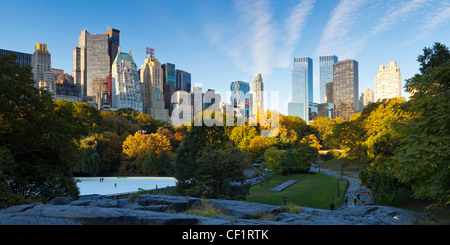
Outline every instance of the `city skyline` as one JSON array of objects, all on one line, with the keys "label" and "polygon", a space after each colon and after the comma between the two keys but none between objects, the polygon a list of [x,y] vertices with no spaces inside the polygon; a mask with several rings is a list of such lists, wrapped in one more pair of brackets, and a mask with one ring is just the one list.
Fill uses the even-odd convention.
[{"label": "city skyline", "polygon": [[[359,95],[367,89],[374,91],[374,80],[379,66],[395,60],[402,71],[402,96],[409,97],[404,90],[404,80],[412,77],[418,70],[417,54],[435,42],[449,43],[450,34],[442,30],[448,29],[450,17],[450,4],[444,1],[424,1],[418,0],[383,3],[364,1],[303,1],[235,1],[219,2],[197,1],[193,2],[169,1],[133,2],[121,7],[122,14],[128,14],[127,18],[116,18],[112,11],[120,4],[116,1],[98,2],[93,5],[86,1],[64,3],[49,1],[38,5],[23,1],[18,3],[4,2],[5,9],[11,10],[4,13],[4,18],[16,20],[11,22],[2,22],[0,26],[5,34],[0,41],[0,48],[25,53],[33,53],[36,42],[47,44],[52,57],[52,67],[72,74],[73,65],[72,48],[78,46],[78,37],[85,28],[92,34],[102,34],[112,28],[120,30],[120,45],[123,50],[133,49],[133,56],[138,66],[143,64],[146,57],[145,47],[153,47],[160,63],[173,63],[179,68],[192,74],[192,83],[201,83],[204,89],[213,89],[225,95],[231,81],[242,80],[250,83],[257,72],[264,77],[265,91],[280,91],[280,112],[287,115],[287,103],[291,101],[291,81],[292,57],[311,57],[313,61],[314,93],[314,102],[320,102],[319,69],[319,56],[336,55],[340,60],[353,59],[359,62]],[[29,24],[36,18],[40,18],[40,26]],[[41,18],[44,14],[53,18]],[[84,8],[89,3],[92,8]],[[267,103],[266,108],[272,108]]]}]

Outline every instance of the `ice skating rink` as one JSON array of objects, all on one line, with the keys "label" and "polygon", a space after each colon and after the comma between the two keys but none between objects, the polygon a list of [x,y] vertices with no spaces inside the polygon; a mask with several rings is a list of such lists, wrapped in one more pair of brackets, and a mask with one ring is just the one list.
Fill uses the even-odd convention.
[{"label": "ice skating rink", "polygon": [[125,193],[136,192],[140,189],[148,190],[158,188],[162,188],[176,185],[176,179],[172,177],[149,177],[146,176],[142,177],[103,177],[103,181],[100,181],[100,177],[75,177],[74,179],[78,180],[77,185],[80,192],[80,196],[85,195],[95,195],[93,194],[103,195],[120,194]]}]

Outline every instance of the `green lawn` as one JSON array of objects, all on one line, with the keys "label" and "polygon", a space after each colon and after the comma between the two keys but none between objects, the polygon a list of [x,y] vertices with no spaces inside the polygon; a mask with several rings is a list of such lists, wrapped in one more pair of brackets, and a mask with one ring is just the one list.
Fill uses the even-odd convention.
[{"label": "green lawn", "polygon": [[[333,201],[335,205],[335,209],[343,205],[343,197],[347,183],[346,181],[340,181],[339,185],[340,189],[340,199],[337,198],[338,192],[337,179],[321,174],[294,174],[296,175],[284,176],[275,176],[250,188],[250,192],[245,201],[281,206],[284,205],[284,201],[283,197],[287,196],[287,203],[292,203],[299,206],[305,206],[314,208],[329,209],[331,201]],[[299,181],[280,192],[274,191],[270,191],[267,189],[291,179],[296,179]]]}]

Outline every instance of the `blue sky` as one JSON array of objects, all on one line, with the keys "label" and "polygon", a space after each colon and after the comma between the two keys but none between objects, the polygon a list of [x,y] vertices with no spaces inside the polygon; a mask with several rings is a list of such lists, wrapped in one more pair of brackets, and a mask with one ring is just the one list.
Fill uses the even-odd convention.
[{"label": "blue sky", "polygon": [[[417,56],[422,53],[422,48],[432,46],[435,41],[450,46],[450,2],[442,0],[411,0],[389,1],[354,0],[242,0],[238,1],[222,0],[86,1],[15,1],[3,0],[1,5],[0,28],[0,48],[24,52],[33,53],[36,41],[46,43],[52,56],[52,67],[62,69],[71,74],[73,61],[72,50],[78,43],[78,38],[83,28],[92,33],[103,33],[112,27],[121,30],[120,42],[122,52],[132,49],[132,54],[138,66],[142,65],[146,56],[144,47],[152,47],[161,63],[171,62],[178,68],[192,73],[192,83],[202,83],[204,92],[207,88],[217,89],[224,98],[232,80],[252,81],[255,73],[262,73],[266,92],[279,91],[279,111],[287,115],[287,104],[291,97],[291,73],[294,57],[312,57],[314,69],[314,101],[319,103],[319,55],[337,55],[339,60],[354,59],[359,62],[359,89],[361,94],[366,88],[374,90],[374,81],[379,65],[387,64],[392,60],[397,62],[401,70],[403,82],[418,72]],[[275,106],[266,100],[266,106]]]}]

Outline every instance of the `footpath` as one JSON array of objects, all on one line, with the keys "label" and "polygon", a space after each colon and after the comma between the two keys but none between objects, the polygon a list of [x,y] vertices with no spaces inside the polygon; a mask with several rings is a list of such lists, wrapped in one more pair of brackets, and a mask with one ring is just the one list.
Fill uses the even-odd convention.
[{"label": "footpath", "polygon": [[[370,189],[360,185],[362,184],[359,179],[346,176],[342,176],[342,180],[348,181],[349,185],[346,191],[346,196],[347,194],[348,202],[346,206],[345,204],[339,209],[350,207],[355,207],[369,205],[375,205],[375,200],[372,193]],[[310,171],[313,172],[321,173],[325,175],[339,179],[341,179],[341,174],[337,172],[325,169],[319,168],[315,165],[317,164],[312,164]],[[359,195],[359,200],[355,200],[354,197]]]}]

